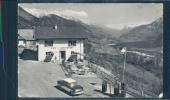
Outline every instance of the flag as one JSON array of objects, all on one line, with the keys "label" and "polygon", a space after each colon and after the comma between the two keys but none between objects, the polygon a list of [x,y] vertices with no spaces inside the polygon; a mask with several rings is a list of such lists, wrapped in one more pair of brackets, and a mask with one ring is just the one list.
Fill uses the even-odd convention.
[{"label": "flag", "polygon": [[119,48],[121,54],[124,54],[126,51],[126,47],[122,47],[124,48]]}]

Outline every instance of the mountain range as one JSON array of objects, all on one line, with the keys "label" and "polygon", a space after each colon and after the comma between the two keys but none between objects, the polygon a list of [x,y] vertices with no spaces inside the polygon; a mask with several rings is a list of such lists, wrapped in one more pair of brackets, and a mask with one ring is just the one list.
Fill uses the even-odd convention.
[{"label": "mountain range", "polygon": [[143,25],[136,27],[130,31],[120,37],[122,40],[127,41],[131,41],[129,42],[136,41],[140,41],[155,40],[156,38],[160,38],[160,36],[164,34],[162,34],[163,32],[163,20],[164,19],[160,18],[155,21],[149,24],[145,25]]},{"label": "mountain range", "polygon": [[[93,48],[98,50],[95,51],[100,51],[106,53],[113,52],[114,50],[108,46],[106,48],[109,50],[105,50],[105,49],[101,47],[108,45],[106,44],[122,44],[122,43],[129,46],[130,47],[139,47],[138,43],[139,45],[140,43],[140,48],[150,47],[151,48],[160,47],[162,46],[163,20],[164,19],[160,18],[151,23],[146,25],[142,25],[135,27],[125,27],[124,29],[120,30],[115,30],[107,28],[101,25],[89,24],[87,24],[77,19],[67,19],[57,15],[53,14],[46,16],[37,17],[29,13],[22,8],[20,7],[18,7],[18,29],[30,29],[36,27],[52,27],[56,25],[59,27],[83,27],[84,31],[84,33],[79,33],[82,34],[86,34],[88,37],[88,41],[85,41],[89,44],[87,45],[92,45]],[[147,41],[150,45],[146,45]]]}]

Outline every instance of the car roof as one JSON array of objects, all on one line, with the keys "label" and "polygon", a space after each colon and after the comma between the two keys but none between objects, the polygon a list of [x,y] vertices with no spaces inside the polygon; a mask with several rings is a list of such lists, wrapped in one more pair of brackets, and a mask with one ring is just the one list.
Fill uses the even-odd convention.
[{"label": "car roof", "polygon": [[65,78],[67,79],[62,79],[65,81],[69,83],[72,83],[77,81],[71,78]]}]

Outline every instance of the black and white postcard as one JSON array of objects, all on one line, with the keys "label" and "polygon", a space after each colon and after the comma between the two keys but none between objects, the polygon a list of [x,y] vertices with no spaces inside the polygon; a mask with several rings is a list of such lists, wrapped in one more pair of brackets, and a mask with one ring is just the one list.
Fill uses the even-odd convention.
[{"label": "black and white postcard", "polygon": [[163,94],[163,17],[163,3],[19,3],[18,6],[18,79],[18,97],[59,98],[162,98]]}]

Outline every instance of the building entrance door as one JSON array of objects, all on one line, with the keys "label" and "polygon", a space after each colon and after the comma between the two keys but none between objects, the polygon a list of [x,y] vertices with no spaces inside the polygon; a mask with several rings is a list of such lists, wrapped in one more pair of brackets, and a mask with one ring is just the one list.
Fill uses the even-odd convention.
[{"label": "building entrance door", "polygon": [[66,52],[64,51],[60,51],[61,56],[59,57],[64,60],[66,59]]}]

